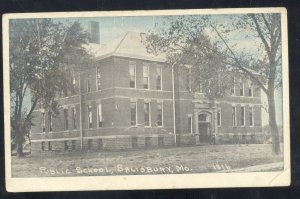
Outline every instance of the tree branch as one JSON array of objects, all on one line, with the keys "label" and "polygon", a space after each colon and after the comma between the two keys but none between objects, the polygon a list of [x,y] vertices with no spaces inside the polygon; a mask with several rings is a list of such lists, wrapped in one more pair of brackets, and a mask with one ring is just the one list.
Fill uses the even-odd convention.
[{"label": "tree branch", "polygon": [[30,121],[30,119],[31,115],[35,108],[39,98],[37,97],[36,97],[33,103],[29,112],[26,117],[25,122],[24,120],[24,124],[26,124],[26,122]]},{"label": "tree branch", "polygon": [[266,19],[264,14],[261,14],[261,15],[266,26],[271,36],[272,31],[271,30],[270,25]]},{"label": "tree branch", "polygon": [[257,20],[254,15],[255,14],[250,14],[252,15],[248,15],[251,17],[255,24],[255,26],[259,36],[261,39],[265,47],[268,54],[269,57],[271,52],[270,47],[265,38],[263,34],[260,26],[257,21]]},{"label": "tree branch", "polygon": [[248,70],[241,65],[235,54],[232,50],[228,45],[224,38],[223,38],[215,27],[211,25],[211,27],[215,30],[217,34],[224,43],[227,48],[232,55],[234,60],[236,63],[238,68],[244,72],[248,75],[254,80],[255,80],[265,93],[268,95],[268,91],[267,89],[259,79],[253,74]]}]

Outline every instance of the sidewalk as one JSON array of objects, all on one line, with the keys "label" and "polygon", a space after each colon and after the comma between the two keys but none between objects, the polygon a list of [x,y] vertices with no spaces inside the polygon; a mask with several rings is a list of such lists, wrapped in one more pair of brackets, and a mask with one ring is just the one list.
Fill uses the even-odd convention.
[{"label": "sidewalk", "polygon": [[283,162],[278,162],[274,163],[267,164],[252,166],[248,167],[235,169],[227,170],[224,172],[255,172],[272,171],[276,171],[282,169],[283,169]]}]

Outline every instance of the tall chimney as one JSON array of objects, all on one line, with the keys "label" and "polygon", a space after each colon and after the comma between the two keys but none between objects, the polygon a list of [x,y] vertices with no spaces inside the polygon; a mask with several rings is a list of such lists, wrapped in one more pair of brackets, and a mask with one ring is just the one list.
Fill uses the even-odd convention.
[{"label": "tall chimney", "polygon": [[99,44],[100,42],[100,35],[99,30],[100,32],[99,27],[99,22],[94,21],[90,21],[90,27],[91,39],[91,43],[95,43]]}]

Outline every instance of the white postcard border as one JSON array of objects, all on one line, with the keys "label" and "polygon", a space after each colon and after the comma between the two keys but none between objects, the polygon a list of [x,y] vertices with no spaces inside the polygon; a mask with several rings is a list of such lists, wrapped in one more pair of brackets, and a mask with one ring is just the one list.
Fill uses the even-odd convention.
[{"label": "white postcard border", "polygon": [[[12,192],[47,191],[68,191],[91,190],[119,190],[142,189],[162,189],[185,188],[241,187],[258,187],[281,186],[286,186],[290,185],[290,139],[289,96],[288,65],[288,47],[287,43],[288,39],[287,28],[287,12],[285,8],[237,8],[233,9],[219,9],[187,10],[167,10],[145,11],[116,11],[94,12],[64,12],[42,13],[23,13],[7,14],[3,15],[3,63],[4,108],[5,147],[6,190]],[[284,170],[279,172],[262,172],[240,173],[218,173],[182,174],[144,175],[109,176],[69,177],[65,177],[13,178],[11,174],[11,156],[10,133],[10,103],[9,80],[9,34],[8,25],[9,19],[26,18],[40,18],[81,17],[120,16],[144,16],[157,15],[214,14],[219,14],[272,13],[281,13],[282,43],[282,63],[283,103],[284,156]]]}]

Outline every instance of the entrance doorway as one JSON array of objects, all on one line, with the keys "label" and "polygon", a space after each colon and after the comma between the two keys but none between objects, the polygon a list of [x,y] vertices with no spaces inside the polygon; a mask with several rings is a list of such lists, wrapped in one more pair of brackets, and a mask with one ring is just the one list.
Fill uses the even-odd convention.
[{"label": "entrance doorway", "polygon": [[211,118],[209,113],[200,113],[198,116],[198,124],[199,134],[199,138],[200,142],[208,143],[210,139],[211,130],[210,128],[211,122]]}]

